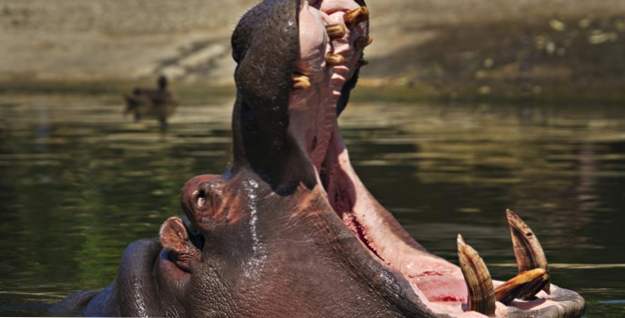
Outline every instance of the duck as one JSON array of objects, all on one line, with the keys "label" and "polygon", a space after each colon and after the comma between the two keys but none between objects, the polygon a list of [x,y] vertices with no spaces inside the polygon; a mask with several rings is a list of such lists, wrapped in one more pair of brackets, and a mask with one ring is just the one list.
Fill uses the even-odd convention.
[{"label": "duck", "polygon": [[159,121],[161,128],[167,127],[167,119],[173,115],[178,105],[173,95],[168,89],[168,80],[166,76],[162,75],[157,78],[157,89],[135,87],[130,94],[125,94],[124,97],[126,103],[126,107],[124,111],[124,115],[132,114],[136,123],[143,118],[148,117],[156,118]]}]

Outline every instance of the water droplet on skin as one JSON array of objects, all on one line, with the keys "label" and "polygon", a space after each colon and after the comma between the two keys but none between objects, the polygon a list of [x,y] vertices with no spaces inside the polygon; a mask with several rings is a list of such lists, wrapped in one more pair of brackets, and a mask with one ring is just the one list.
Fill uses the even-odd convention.
[{"label": "water droplet on skin", "polygon": [[248,262],[248,267],[245,271],[244,275],[248,278],[252,278],[262,269],[266,256],[264,245],[261,237],[257,231],[258,216],[257,205],[257,201],[258,195],[255,193],[259,186],[258,182],[252,179],[247,179],[243,184],[243,188],[248,200],[247,199],[248,208],[250,215],[249,223],[250,233],[252,240],[252,256]]}]

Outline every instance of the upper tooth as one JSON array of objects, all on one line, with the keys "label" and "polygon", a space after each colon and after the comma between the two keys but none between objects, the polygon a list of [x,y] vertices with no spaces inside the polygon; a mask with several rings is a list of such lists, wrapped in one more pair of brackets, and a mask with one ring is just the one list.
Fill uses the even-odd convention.
[{"label": "upper tooth", "polygon": [[345,58],[342,55],[333,53],[328,53],[326,56],[326,61],[328,65],[333,66],[342,64],[345,62]]},{"label": "upper tooth", "polygon": [[366,21],[369,17],[369,11],[367,7],[363,6],[360,7],[352,10],[351,10],[346,13],[345,12],[344,18],[345,24],[348,26],[352,26],[361,22]]},{"label": "upper tooth", "polygon": [[293,78],[293,87],[297,89],[306,89],[310,87],[311,85],[310,79],[308,76],[304,75],[294,75]]},{"label": "upper tooth", "polygon": [[346,29],[344,25],[342,24],[331,24],[333,25],[328,25],[326,26],[326,30],[330,38],[334,40],[335,39],[339,39],[344,37],[346,33]]},{"label": "upper tooth", "polygon": [[494,316],[496,307],[496,302],[494,288],[490,274],[484,262],[477,252],[463,240],[462,236],[459,234],[457,239],[459,263],[469,291],[469,298],[467,302],[470,310],[479,312],[489,316]]},{"label": "upper tooth", "polygon": [[[542,247],[538,239],[528,225],[514,212],[508,209],[506,212],[511,235],[512,242],[519,273],[522,273],[537,268],[541,268],[548,272],[548,264]],[[548,279],[543,288],[546,293],[550,293],[550,284]]]}]

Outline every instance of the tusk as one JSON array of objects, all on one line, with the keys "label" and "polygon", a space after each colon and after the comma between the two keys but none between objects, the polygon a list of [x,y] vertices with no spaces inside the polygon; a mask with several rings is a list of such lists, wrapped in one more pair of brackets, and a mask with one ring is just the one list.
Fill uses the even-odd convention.
[{"label": "tusk", "polygon": [[344,18],[345,24],[348,26],[352,26],[365,21],[369,19],[369,11],[367,7],[363,6],[361,6],[361,7],[351,10],[346,13],[345,12]]},{"label": "tusk", "polygon": [[459,263],[469,291],[469,298],[467,302],[470,310],[479,312],[489,316],[494,316],[496,307],[496,301],[494,289],[490,274],[483,260],[475,250],[465,242],[459,233],[457,240]]},{"label": "tusk", "polygon": [[305,75],[296,75],[292,77],[293,83],[293,88],[298,89],[307,89],[311,87],[311,83],[309,77]]},{"label": "tusk", "polygon": [[[507,220],[509,225],[513,247],[519,273],[521,273],[538,268],[541,268],[548,272],[548,264],[542,247],[538,239],[528,225],[514,212],[510,210],[506,211]],[[543,289],[546,293],[550,294],[550,284],[548,280],[544,285]]]},{"label": "tusk", "polygon": [[326,56],[326,61],[328,65],[333,66],[342,64],[345,62],[345,58],[341,55],[340,54],[328,53]]},{"label": "tusk", "polygon": [[344,37],[346,33],[346,27],[342,24],[331,24],[333,25],[328,25],[326,26],[326,30],[331,40],[339,39]]},{"label": "tusk", "polygon": [[515,298],[530,299],[534,297],[543,287],[549,280],[549,274],[543,268],[537,268],[522,273],[500,285],[495,290],[495,298],[506,305],[509,305]]}]

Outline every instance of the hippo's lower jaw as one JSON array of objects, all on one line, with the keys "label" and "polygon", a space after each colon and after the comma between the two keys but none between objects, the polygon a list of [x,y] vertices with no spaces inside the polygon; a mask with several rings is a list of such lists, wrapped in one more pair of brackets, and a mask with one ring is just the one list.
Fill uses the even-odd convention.
[{"label": "hippo's lower jaw", "polygon": [[514,212],[508,211],[507,216],[520,275],[507,282],[492,281],[487,269],[479,255],[459,237],[458,242],[460,267],[430,253],[411,238],[391,214],[378,203],[365,187],[351,166],[347,150],[337,129],[334,133],[327,155],[320,168],[320,179],[331,205],[344,224],[359,240],[373,258],[397,276],[406,280],[418,299],[435,315],[468,316],[483,314],[500,317],[579,317],[584,311],[584,301],[577,293],[550,285],[546,259],[535,235]]},{"label": "hippo's lower jaw", "polygon": [[345,226],[355,235],[371,257],[388,269],[399,279],[405,279],[418,299],[435,315],[468,316],[482,314],[493,316],[511,317],[533,315],[543,317],[579,317],[584,311],[584,301],[578,294],[550,285],[546,259],[536,237],[514,212],[508,211],[508,220],[520,274],[505,284],[499,281],[492,281],[488,270],[477,253],[466,252],[470,247],[459,237],[459,256],[461,268],[428,252],[410,237],[397,221],[370,193],[361,181],[351,165],[348,154],[337,127],[334,126],[326,155],[319,168],[319,178],[330,204]]}]

